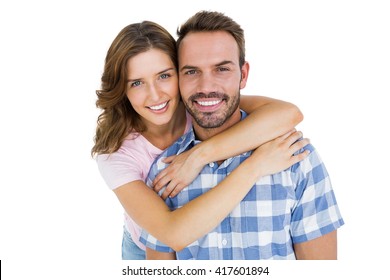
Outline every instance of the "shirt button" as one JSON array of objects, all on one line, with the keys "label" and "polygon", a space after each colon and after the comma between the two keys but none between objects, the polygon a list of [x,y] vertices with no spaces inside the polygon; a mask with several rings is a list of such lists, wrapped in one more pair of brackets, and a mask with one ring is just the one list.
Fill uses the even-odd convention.
[{"label": "shirt button", "polygon": [[212,162],[210,163],[209,164],[210,167],[214,167],[214,162]]},{"label": "shirt button", "polygon": [[222,240],[222,245],[225,246],[227,245],[227,240],[225,239]]}]

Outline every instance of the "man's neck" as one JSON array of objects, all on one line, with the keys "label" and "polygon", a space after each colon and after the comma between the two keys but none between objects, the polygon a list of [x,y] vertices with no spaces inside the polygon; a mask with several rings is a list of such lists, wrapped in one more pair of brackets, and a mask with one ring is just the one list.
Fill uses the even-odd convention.
[{"label": "man's neck", "polygon": [[193,126],[194,132],[196,136],[196,139],[203,141],[208,139],[218,134],[232,126],[237,123],[241,120],[241,115],[240,108],[237,108],[237,109],[228,120],[224,121],[226,122],[221,126],[216,128],[206,128],[200,127],[193,119]]}]

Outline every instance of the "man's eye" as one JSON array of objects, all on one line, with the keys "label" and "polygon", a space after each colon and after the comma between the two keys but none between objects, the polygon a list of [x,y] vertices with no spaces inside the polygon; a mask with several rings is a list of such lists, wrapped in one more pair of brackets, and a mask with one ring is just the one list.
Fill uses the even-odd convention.
[{"label": "man's eye", "polygon": [[218,70],[220,72],[229,71],[229,68],[225,67],[219,67]]},{"label": "man's eye", "polygon": [[186,72],[185,71],[185,75],[192,75],[196,73],[196,70],[190,70]]}]

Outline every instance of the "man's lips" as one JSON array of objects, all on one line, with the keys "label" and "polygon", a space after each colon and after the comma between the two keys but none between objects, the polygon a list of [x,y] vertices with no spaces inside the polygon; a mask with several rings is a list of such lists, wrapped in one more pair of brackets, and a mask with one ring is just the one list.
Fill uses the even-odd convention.
[{"label": "man's lips", "polygon": [[210,99],[206,99],[202,98],[204,99],[194,99],[193,101],[197,109],[201,111],[205,111],[209,112],[217,110],[221,105],[222,107],[223,101],[225,99],[218,99],[214,98]]},{"label": "man's lips", "polygon": [[197,100],[194,101],[197,102],[199,105],[208,107],[209,106],[213,106],[218,104],[222,102],[222,99],[218,99],[220,100],[208,100],[207,101],[205,100],[203,101]]}]

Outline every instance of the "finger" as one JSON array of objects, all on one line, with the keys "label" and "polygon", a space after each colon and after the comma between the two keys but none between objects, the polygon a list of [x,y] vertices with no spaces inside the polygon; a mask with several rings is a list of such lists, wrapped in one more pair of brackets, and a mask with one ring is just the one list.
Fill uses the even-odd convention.
[{"label": "finger", "polygon": [[299,140],[300,139],[302,138],[303,134],[301,131],[297,131],[293,133],[287,138],[285,140],[286,145],[288,145],[288,147],[289,147]]},{"label": "finger", "polygon": [[292,129],[286,133],[284,134],[279,137],[281,140],[284,140],[290,136],[291,134],[296,132],[296,129],[294,128]]},{"label": "finger", "polygon": [[171,198],[175,197],[178,193],[182,191],[186,186],[187,185],[182,184],[178,184],[172,191],[169,196]]},{"label": "finger", "polygon": [[290,146],[289,151],[292,155],[293,154],[301,149],[302,149],[309,144],[310,144],[310,140],[307,138],[302,138],[297,141]]},{"label": "finger", "polygon": [[170,183],[170,181],[173,179],[167,174],[166,176],[161,178],[160,180],[155,183],[153,189],[154,187],[154,190],[158,192],[159,191],[165,186]]},{"label": "finger", "polygon": [[165,177],[167,173],[167,169],[165,169],[158,174],[157,175],[153,181],[152,183],[154,187],[158,182],[159,181],[164,177]]},{"label": "finger", "polygon": [[291,165],[292,165],[303,160],[304,159],[310,154],[310,150],[304,150],[303,152],[298,154],[291,157]]},{"label": "finger", "polygon": [[175,189],[175,183],[171,181],[167,186],[165,190],[164,191],[161,196],[164,200],[169,196],[170,196],[171,192]]},{"label": "finger", "polygon": [[177,156],[178,155],[174,155],[167,157],[161,160],[165,163],[171,163]]}]

